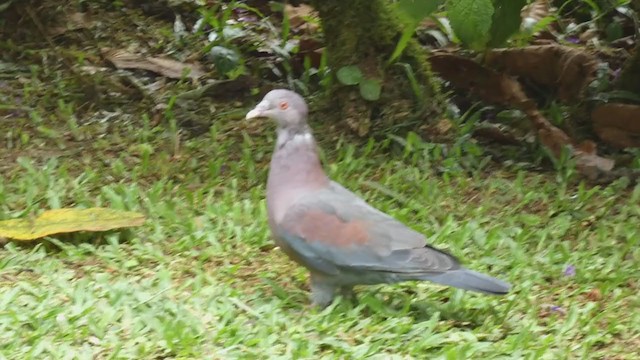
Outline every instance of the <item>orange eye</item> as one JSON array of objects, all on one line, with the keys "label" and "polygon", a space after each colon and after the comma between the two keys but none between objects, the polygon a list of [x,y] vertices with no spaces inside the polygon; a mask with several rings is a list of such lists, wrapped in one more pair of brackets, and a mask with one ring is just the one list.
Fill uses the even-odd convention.
[{"label": "orange eye", "polygon": [[288,103],[289,102],[283,101],[279,103],[279,107],[281,110],[285,110],[289,107]]}]

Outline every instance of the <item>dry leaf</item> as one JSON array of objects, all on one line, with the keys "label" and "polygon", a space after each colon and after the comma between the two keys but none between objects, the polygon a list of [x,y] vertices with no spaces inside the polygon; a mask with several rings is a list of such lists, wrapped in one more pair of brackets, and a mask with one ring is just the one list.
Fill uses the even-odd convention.
[{"label": "dry leaf", "polygon": [[537,0],[532,3],[522,8],[521,15],[523,27],[527,28],[531,28],[537,23],[544,18],[549,15],[550,9],[549,0]]},{"label": "dry leaf", "polygon": [[88,13],[80,12],[74,12],[76,13],[67,14],[61,21],[64,25],[52,27],[48,30],[49,35],[54,36],[58,36],[70,31],[89,28],[94,24],[89,17]]},{"label": "dry leaf", "polygon": [[528,98],[521,87],[519,82],[506,75],[488,68],[469,59],[445,53],[434,54],[429,58],[434,71],[454,86],[469,92],[487,102],[519,109],[525,113],[536,130],[541,143],[551,151],[554,156],[559,157],[564,147],[568,147],[576,159],[577,169],[587,178],[595,180],[603,174],[608,174],[614,168],[614,161],[598,156],[595,151],[595,146],[590,147],[584,144],[578,149],[569,136],[549,122],[536,107],[535,102]]},{"label": "dry leaf", "polygon": [[120,228],[139,226],[144,223],[145,218],[141,213],[123,211],[105,208],[91,208],[87,209],[69,208],[44,211],[38,218],[16,219],[0,221],[0,237],[4,237],[19,240],[33,240],[54,234],[84,231],[105,231]]},{"label": "dry leaf", "polygon": [[156,57],[146,57],[129,53],[123,50],[115,50],[105,49],[103,52],[104,57],[118,69],[141,69],[151,71],[170,78],[180,79],[184,76],[195,80],[203,76],[205,72],[202,66],[196,63],[190,64],[177,61],[171,59]]},{"label": "dry leaf", "polygon": [[575,151],[574,155],[576,159],[576,168],[582,175],[591,180],[597,180],[605,174],[609,174],[613,169],[615,165],[615,161],[607,158],[601,157],[595,154],[591,154]]},{"label": "dry leaf", "polygon": [[488,139],[495,142],[506,145],[519,145],[521,142],[516,135],[512,133],[509,129],[503,128],[499,125],[485,122],[478,127],[473,131],[473,136]]},{"label": "dry leaf", "polygon": [[297,7],[289,4],[286,4],[284,8],[284,15],[289,19],[290,27],[295,30],[303,28],[310,33],[314,33],[318,29],[319,25],[318,21],[310,22],[307,21],[308,18],[317,18],[319,17],[317,13],[314,8],[306,4],[301,4]]},{"label": "dry leaf", "polygon": [[495,104],[504,105],[511,105],[518,104],[528,99],[522,90],[518,82],[505,75],[488,68],[470,59],[458,55],[441,52],[428,57],[433,70],[454,86],[469,91],[484,101]]},{"label": "dry leaf", "polygon": [[593,110],[592,115],[592,120],[595,132],[602,140],[612,145],[620,148],[635,147],[640,147],[640,106],[628,104],[610,103],[600,105]]},{"label": "dry leaf", "polygon": [[600,30],[594,29],[587,29],[587,30],[580,34],[579,39],[580,43],[586,43],[591,40],[598,37]]},{"label": "dry leaf", "polygon": [[453,123],[448,119],[442,119],[436,123],[435,126],[435,132],[436,130],[439,135],[444,135],[448,134],[453,127]]},{"label": "dry leaf", "polygon": [[591,142],[584,142],[578,146],[560,129],[551,124],[538,110],[534,108],[524,110],[538,130],[538,135],[541,142],[557,157],[559,157],[563,148],[568,147],[576,161],[576,168],[582,175],[591,180],[597,180],[604,174],[608,174],[613,170],[615,163],[613,160],[597,156],[595,143]]},{"label": "dry leaf", "polygon": [[594,288],[584,294],[587,299],[591,301],[596,302],[602,300],[602,296],[603,297],[601,292],[598,288]]},{"label": "dry leaf", "polygon": [[557,94],[559,99],[566,102],[570,102],[578,99],[584,89],[594,77],[597,69],[597,61],[592,55],[582,50],[558,45],[542,45],[511,49],[495,49],[488,52],[485,58],[485,64],[500,71],[504,71],[509,74],[530,79],[535,82],[544,85],[557,88]]}]

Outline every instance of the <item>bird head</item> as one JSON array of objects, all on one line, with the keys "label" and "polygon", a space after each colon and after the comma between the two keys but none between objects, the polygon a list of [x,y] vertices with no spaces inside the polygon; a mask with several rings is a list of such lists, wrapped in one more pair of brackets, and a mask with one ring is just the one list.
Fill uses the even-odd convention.
[{"label": "bird head", "polygon": [[298,94],[292,91],[283,89],[275,89],[266,94],[260,103],[253,109],[246,114],[246,119],[263,118],[269,118],[275,121],[279,127],[283,128],[296,127],[305,125],[308,112],[308,108],[303,98]]}]

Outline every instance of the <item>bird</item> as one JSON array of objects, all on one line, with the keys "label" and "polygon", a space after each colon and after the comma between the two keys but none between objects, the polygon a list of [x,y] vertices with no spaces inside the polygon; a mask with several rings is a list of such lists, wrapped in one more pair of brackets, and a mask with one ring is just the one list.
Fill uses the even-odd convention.
[{"label": "bird", "polygon": [[511,284],[464,267],[456,257],[427,243],[427,238],[394,218],[370,205],[366,201],[327,176],[321,163],[316,142],[308,122],[308,107],[303,97],[296,92],[285,89],[275,89],[268,92],[258,104],[246,114],[246,119],[268,118],[275,122],[277,137],[269,168],[266,190],[268,223],[276,244],[291,259],[310,271],[310,301],[313,306],[324,308],[331,304],[338,295],[354,298],[353,286],[360,285],[391,284],[410,280],[427,281],[486,294],[501,295],[508,294]]}]

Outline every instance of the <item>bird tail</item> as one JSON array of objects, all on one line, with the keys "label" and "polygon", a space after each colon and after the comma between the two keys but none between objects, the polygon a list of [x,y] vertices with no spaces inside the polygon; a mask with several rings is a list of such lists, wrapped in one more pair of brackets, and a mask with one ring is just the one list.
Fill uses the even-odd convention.
[{"label": "bird tail", "polygon": [[511,285],[505,282],[481,273],[476,272],[465,268],[460,268],[460,269],[449,271],[439,274],[434,275],[432,274],[419,277],[420,280],[426,280],[444,285],[451,286],[462,289],[488,294],[499,295],[503,295],[509,292]]}]

